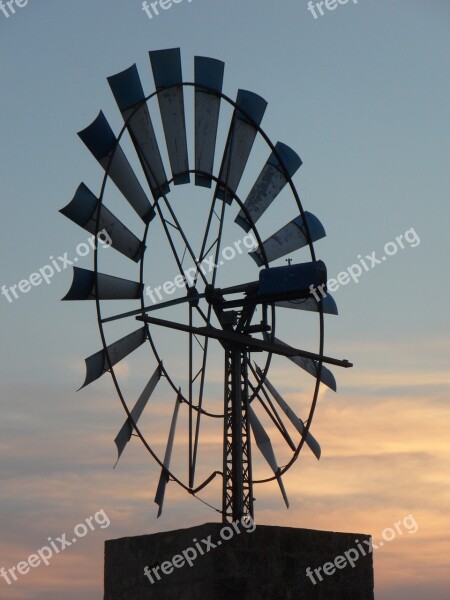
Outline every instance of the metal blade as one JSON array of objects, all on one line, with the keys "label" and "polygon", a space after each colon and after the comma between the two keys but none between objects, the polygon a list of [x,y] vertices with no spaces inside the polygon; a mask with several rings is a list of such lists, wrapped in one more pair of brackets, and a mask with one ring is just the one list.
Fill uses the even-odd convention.
[{"label": "metal blade", "polygon": [[[236,109],[233,115],[219,177],[219,182],[216,197],[229,203],[233,200],[230,191],[235,193],[245,169],[257,132],[255,126],[240,109]],[[236,104],[259,126],[262,120],[267,104],[263,98],[251,92],[244,90],[238,90]]]},{"label": "metal blade", "polygon": [[154,51],[149,53],[155,83],[158,94],[158,99],[172,173],[175,185],[190,183],[188,154],[187,145],[183,88],[182,83],[182,73],[180,48],[166,50]]},{"label": "metal blade", "polygon": [[215,59],[196,56],[195,63],[195,169],[203,173],[194,175],[196,185],[210,188],[213,180],[207,176],[213,174],[214,157],[221,100],[220,96],[214,94],[211,90],[221,93],[222,89],[224,72],[224,62]]},{"label": "metal blade", "polygon": [[97,278],[97,291],[95,284],[95,272],[73,266],[74,272],[73,282],[69,291],[63,300],[95,300],[96,298],[104,300],[131,299],[140,299],[143,288],[143,284],[105,274],[98,273]]},{"label": "metal blade", "polygon": [[251,228],[268,208],[285,186],[288,180],[282,166],[283,164],[291,179],[302,163],[300,157],[289,147],[282,143],[278,142],[275,147],[282,160],[282,165],[274,153],[271,154],[253,187],[244,203],[250,219],[250,221],[242,208],[235,220],[247,233]]},{"label": "metal blade", "polygon": [[[264,380],[264,386],[268,389],[283,411],[290,420],[299,433],[303,435],[305,428],[303,421],[298,417],[266,377]],[[321,449],[319,444],[309,431],[305,439],[305,442],[308,446],[319,461],[321,454]],[[260,368],[256,365],[256,371],[260,381],[262,380],[263,374]]]},{"label": "metal blade", "polygon": [[[271,262],[305,246],[309,244],[306,232],[305,223],[301,215],[286,225],[264,242],[263,246],[268,262]],[[320,221],[312,213],[306,212],[304,214],[310,233],[313,242],[325,237],[326,233]],[[254,260],[261,267],[264,263],[262,250],[258,247],[255,251],[250,252],[249,254]]]},{"label": "metal blade", "polygon": [[119,108],[139,157],[153,196],[156,199],[170,192],[168,182],[147,104],[145,100],[145,96],[136,65],[134,64],[129,69],[108,78],[108,81]]},{"label": "metal blade", "polygon": [[286,308],[302,310],[314,312],[319,312],[319,306],[322,305],[323,313],[337,315],[338,311],[337,306],[333,298],[330,294],[326,293],[325,297],[321,298],[319,303],[312,295],[310,298],[297,300],[291,300],[276,302],[275,306]]},{"label": "metal blade", "polygon": [[85,129],[79,132],[78,135],[105,171],[109,168],[109,176],[132,207],[145,223],[150,222],[155,213],[133,170],[109,124],[102,111],[97,118]]},{"label": "metal blade", "polygon": [[162,468],[155,498],[155,502],[159,507],[157,518],[159,518],[162,513],[166,486],[169,479],[168,471],[170,468],[170,464],[172,453],[176,428],[179,409],[181,403],[179,395],[176,400],[174,411],[171,424],[170,430],[164,461],[163,460],[164,467]]},{"label": "metal blade", "polygon": [[135,262],[139,262],[145,249],[143,243],[111,212],[103,205],[100,208],[100,201],[83,182],[78,188],[71,202],[64,208],[59,211],[65,216],[78,225],[90,233],[95,235],[97,215],[100,209],[99,228],[99,232],[105,231],[109,236],[112,247]]},{"label": "metal blade", "polygon": [[[288,356],[286,357],[298,366],[306,371],[316,378],[318,374],[318,361],[309,358],[298,356]],[[322,364],[321,375],[320,381],[334,391],[337,389],[335,377],[329,369]],[[274,337],[272,342],[290,348],[292,347],[275,337]],[[271,342],[272,338],[267,333],[263,333],[264,339]]]},{"label": "metal blade", "polygon": [[248,409],[249,418],[252,430],[255,438],[256,444],[274,473],[277,477],[277,481],[280,487],[287,508],[289,508],[289,503],[283,483],[281,478],[278,474],[280,470],[278,466],[270,439],[264,428],[250,405]]},{"label": "metal blade", "polygon": [[[115,342],[107,347],[111,363],[111,367],[118,363],[144,343],[146,339],[146,329],[143,327],[131,333]],[[86,367],[86,377],[81,389],[101,377],[104,373],[110,369],[106,351],[104,349],[85,359]]]},{"label": "metal blade", "polygon": [[[135,405],[131,411],[131,415],[134,422],[136,425],[145,407],[161,377],[161,368],[158,366],[146,386]],[[127,418],[124,424],[115,439],[115,442],[118,452],[117,464],[128,442],[130,441],[133,430],[133,425],[130,418]]]}]

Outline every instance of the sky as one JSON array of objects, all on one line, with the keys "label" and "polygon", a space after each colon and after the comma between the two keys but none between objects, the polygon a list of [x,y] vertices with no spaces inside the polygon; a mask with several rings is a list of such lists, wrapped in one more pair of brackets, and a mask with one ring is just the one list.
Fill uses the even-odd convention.
[{"label": "sky", "polygon": [[[113,441],[126,416],[108,374],[77,393],[85,377],[84,359],[102,348],[94,307],[92,302],[60,302],[72,282],[72,272],[56,257],[77,255],[79,267],[93,269],[93,251],[85,252],[88,234],[57,212],[69,203],[82,180],[98,196],[104,171],[76,135],[103,110],[117,135],[123,123],[106,78],[136,63],[147,95],[154,90],[148,51],[181,47],[184,80],[193,81],[193,56],[208,56],[225,61],[224,93],[234,99],[238,89],[252,90],[268,102],[262,125],[270,139],[290,145],[304,161],[293,179],[305,209],[318,216],[328,235],[315,244],[317,256],[326,263],[329,279],[367,261],[357,282],[344,274],[333,294],[340,315],[326,315],[325,350],[328,355],[353,361],[353,369],[331,368],[337,380],[337,394],[322,385],[311,431],[323,447],[319,463],[306,449],[284,479],[291,506],[286,511],[276,483],[256,487],[256,523],[370,534],[384,545],[374,552],[376,600],[446,600],[450,591],[449,358],[449,152],[448,137],[450,6],[445,0],[360,0],[309,11],[307,0],[181,1],[149,19],[139,0],[105,0],[69,2],[24,0],[0,13],[0,166],[1,220],[0,286],[7,290],[56,260],[60,267],[48,281],[19,293],[0,296],[1,342],[0,351],[0,567],[11,568],[56,539],[92,517],[93,530],[10,585],[0,578],[0,598],[15,600],[102,598],[104,540],[169,530],[220,520],[220,515],[170,482],[161,519],[153,501],[160,471],[143,446],[133,437],[115,471],[116,451]],[[308,414],[314,381],[286,359],[274,359],[269,379],[304,419]],[[160,383],[142,418],[142,426],[160,455],[164,453],[175,397],[164,381]],[[210,190],[178,185],[170,196],[191,239],[198,245]],[[280,309],[276,335],[288,343],[316,352],[318,331],[316,315]],[[116,368],[127,402],[134,403],[157,365],[148,347],[142,347]],[[147,240],[146,277],[152,286],[173,280],[177,272],[158,225]],[[182,386],[186,372],[186,338],[181,333],[154,332],[166,366]],[[221,432],[217,422],[202,429],[198,482],[221,464]],[[245,253],[222,265],[218,279],[229,284],[255,280],[258,269]],[[264,239],[297,215],[287,189],[260,225]],[[207,391],[208,406],[221,412],[223,358],[218,347],[212,345]],[[138,268],[107,246],[99,251],[103,272],[135,280]],[[244,199],[269,154],[268,146],[258,138],[238,191]],[[135,231],[142,234],[142,225],[110,183],[106,189],[107,205]],[[186,481],[186,413],[182,413],[175,442],[173,468]],[[242,239],[244,232],[233,223],[237,208],[230,206],[223,244]],[[106,339],[113,341],[139,327],[133,319],[109,326]],[[290,454],[263,417],[281,465]],[[218,480],[201,497],[216,507],[221,500]],[[192,98],[186,91],[186,110],[191,157],[193,116]],[[270,472],[255,450],[255,472],[266,477]],[[224,107],[218,141],[223,143],[230,110]],[[305,249],[291,255],[295,263],[310,260]],[[163,312],[166,319],[182,318],[179,308]],[[114,314],[118,304],[106,303],[105,314]],[[395,523],[400,524],[393,540],[385,540]],[[131,143],[123,136],[123,147],[131,157]]]}]

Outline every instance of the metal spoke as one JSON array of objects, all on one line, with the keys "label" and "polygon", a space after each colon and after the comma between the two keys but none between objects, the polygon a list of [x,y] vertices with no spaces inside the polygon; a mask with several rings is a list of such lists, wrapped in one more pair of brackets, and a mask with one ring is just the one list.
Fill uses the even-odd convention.
[{"label": "metal spoke", "polygon": [[[166,196],[164,194],[163,198],[164,202],[170,213],[176,225],[177,230],[178,230],[193,261],[196,266],[197,275],[199,272],[206,286],[207,282],[208,283],[206,278],[199,268],[198,261],[193,251],[183,230],[180,225],[175,213],[171,205],[168,201]],[[195,279],[194,284],[195,285]]]},{"label": "metal spoke", "polygon": [[[193,463],[193,477],[195,474],[195,469],[198,451],[199,438],[203,403],[207,361],[209,342],[209,338],[206,338],[203,355],[201,379],[200,382],[198,407],[195,433]],[[214,288],[217,276],[217,267],[221,244],[226,204],[225,198],[222,202],[221,213],[219,221],[219,229],[217,237],[211,248],[216,244],[216,249],[213,272],[211,280],[211,284]],[[217,184],[215,189],[208,219],[207,228],[205,233],[200,254],[201,258],[205,250],[206,243],[209,236],[209,231],[213,214],[217,215],[215,211],[215,206],[217,198],[217,194],[219,185]],[[212,312],[212,304],[208,304],[206,327],[210,325]],[[225,179],[225,188],[227,190],[229,165],[231,158],[231,152],[228,161],[226,178]],[[233,136],[233,132],[231,130],[231,140]]]},{"label": "metal spoke", "polygon": [[[126,318],[132,316],[137,316],[143,313],[150,312],[177,305],[188,302],[193,302],[197,300],[205,297],[205,294],[197,294],[194,296],[187,296],[169,301],[129,311],[101,319],[101,323],[105,323]],[[202,316],[206,321],[206,315],[205,317],[202,310],[201,312]]]},{"label": "metal spoke", "polygon": [[212,249],[217,242],[219,240],[216,238],[212,244],[210,246],[205,252],[206,253],[199,258],[199,263],[201,263]]},{"label": "metal spoke", "polygon": [[[167,226],[167,222],[162,213],[161,206],[160,208],[159,202],[155,202],[154,206],[155,206],[166,234],[169,243],[171,248],[180,273],[183,273],[183,268],[181,263],[171,235]],[[186,281],[185,280],[186,288],[189,289]]]},{"label": "metal spoke", "polygon": [[195,382],[199,375],[202,373],[203,369],[201,368],[197,373],[193,379],[193,382]]},{"label": "metal spoke", "polygon": [[198,336],[194,334],[194,337],[198,344],[202,349],[203,350],[204,350],[204,346],[200,341],[198,338]]},{"label": "metal spoke", "polygon": [[[193,488],[193,472],[192,461],[193,441],[192,437],[193,415],[192,401],[193,397],[193,334],[191,331],[189,334],[189,387],[188,391],[189,403],[189,487]],[[189,325],[192,329],[193,324],[192,305],[189,305]]]}]

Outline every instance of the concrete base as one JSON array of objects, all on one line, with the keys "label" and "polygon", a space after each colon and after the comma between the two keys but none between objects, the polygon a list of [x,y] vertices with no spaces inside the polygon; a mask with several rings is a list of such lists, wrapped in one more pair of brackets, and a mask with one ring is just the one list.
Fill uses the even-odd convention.
[{"label": "concrete base", "polygon": [[[200,526],[174,531],[107,541],[105,547],[105,600],[358,600],[374,600],[373,560],[367,543],[371,537],[361,534],[353,534],[258,525],[252,533],[240,523],[223,531],[222,524],[208,523]],[[353,568],[344,554],[354,548],[350,555],[354,559]],[[312,570],[312,576],[308,577],[305,572],[309,566]],[[337,556],[343,556],[342,560],[337,559],[338,568],[333,564]],[[149,577],[144,574],[144,567],[149,567]],[[320,567],[319,574],[313,572]]]}]

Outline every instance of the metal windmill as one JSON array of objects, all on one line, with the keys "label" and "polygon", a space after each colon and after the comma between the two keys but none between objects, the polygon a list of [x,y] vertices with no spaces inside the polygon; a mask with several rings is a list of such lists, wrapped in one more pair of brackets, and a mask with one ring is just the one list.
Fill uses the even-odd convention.
[{"label": "metal windmill", "polygon": [[[95,300],[103,349],[86,359],[86,377],[83,388],[109,371],[128,418],[115,439],[119,457],[135,433],[161,467],[161,473],[155,499],[161,515],[167,482],[174,481],[195,497],[219,475],[223,477],[221,512],[224,522],[254,515],[253,484],[277,480],[288,507],[282,476],[297,459],[305,442],[318,459],[321,448],[310,432],[321,382],[335,391],[335,379],[324,363],[350,368],[351,363],[324,356],[324,313],[337,314],[336,305],[329,294],[318,301],[311,293],[311,285],[326,290],[326,267],[316,256],[313,244],[326,234],[317,217],[304,211],[292,179],[302,162],[293,150],[280,142],[273,144],[260,126],[267,103],[257,94],[240,89],[234,101],[222,92],[224,64],[212,58],[196,57],[194,82],[183,82],[180,49],[149,52],[156,91],[145,96],[136,65],[108,79],[125,124],[117,137],[102,112],[79,136],[105,171],[99,198],[82,183],[71,202],[60,212],[96,237],[93,271],[74,267],[74,280],[65,300]],[[308,417],[303,422],[270,382],[268,374],[274,354],[286,357],[315,379]],[[138,423],[160,380],[175,392],[176,399],[165,454],[159,457]],[[221,247],[229,219],[234,231],[253,235],[258,245],[244,258],[260,271],[243,284],[238,268],[231,273],[232,285],[219,285]],[[129,362],[144,343],[150,347],[157,365],[136,402],[128,403],[119,380],[118,363],[128,357]],[[207,418],[223,420],[223,463],[199,484],[196,480],[202,421]],[[165,259],[160,246],[152,249],[152,242],[164,239],[178,273],[177,297],[148,305],[145,291],[148,276]],[[314,312],[318,319],[318,349],[316,353],[292,347],[275,337],[275,323],[278,312],[292,315],[289,328],[296,329],[296,321]],[[212,198],[206,205],[203,235],[194,234],[199,247],[195,249],[178,214],[197,193],[205,194],[212,189]],[[186,409],[188,472],[186,484],[170,467],[180,409]],[[187,362],[187,377],[180,378],[180,367],[169,369],[156,339],[162,329],[166,337],[176,332]],[[217,409],[217,396],[208,391],[211,349],[214,345],[224,358],[224,406]],[[137,271],[133,280],[101,272],[99,264],[105,252],[97,238],[102,231],[107,233],[123,274],[129,266]],[[264,149],[266,163],[242,200],[238,192],[256,140]],[[281,468],[276,460],[271,440],[263,424],[261,412],[290,448],[290,459]],[[117,201],[117,189],[126,209],[123,213],[127,219],[134,210],[140,219],[141,234],[134,233],[108,206],[110,197]],[[256,480],[252,474],[251,431],[257,446],[273,472],[271,476]],[[278,197],[284,209],[293,212],[292,219],[264,241],[258,229],[262,222],[269,231],[276,218]],[[269,266],[296,252],[309,252],[309,261]],[[194,137],[195,165],[191,169],[188,156],[189,123]],[[169,198],[176,185],[191,190],[179,203]],[[143,326],[117,339],[117,325],[128,327],[137,320]],[[215,257],[211,273],[201,266],[209,252]],[[123,301],[127,310],[115,311],[112,301]],[[193,120],[185,119],[187,105],[194,108]],[[187,219],[201,224],[203,215],[195,213]],[[221,123],[225,123],[222,148],[219,153]],[[186,277],[186,263],[193,265],[190,277]],[[158,135],[165,138],[165,148],[158,143]],[[113,258],[109,250],[108,270]],[[171,179],[165,174],[170,164]],[[106,339],[115,334],[112,344]],[[189,186],[193,174],[195,186]],[[259,365],[252,360],[256,353]]]}]

